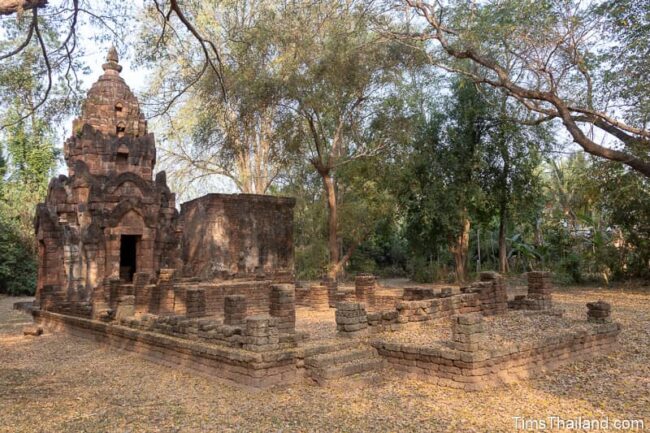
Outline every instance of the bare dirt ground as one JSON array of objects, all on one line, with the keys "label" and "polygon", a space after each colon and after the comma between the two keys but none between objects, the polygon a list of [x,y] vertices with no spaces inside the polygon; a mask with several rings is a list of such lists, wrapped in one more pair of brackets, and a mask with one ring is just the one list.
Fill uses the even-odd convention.
[{"label": "bare dirt ground", "polygon": [[549,375],[500,389],[471,393],[403,379],[387,373],[365,375],[356,380],[336,383],[333,387],[323,388],[305,383],[262,391],[247,390],[196,374],[179,371],[143,360],[132,354],[113,350],[90,341],[61,334],[46,334],[40,337],[23,337],[19,324],[30,318],[10,310],[15,298],[0,298],[0,432],[132,432],[505,432],[516,431],[514,417],[536,420],[557,416],[566,420],[579,417],[615,420],[642,419],[650,431],[650,289],[628,290],[592,288],[561,289],[554,298],[571,315],[585,315],[585,302],[600,299],[613,303],[613,319],[623,324],[619,351],[602,358],[571,364]]}]

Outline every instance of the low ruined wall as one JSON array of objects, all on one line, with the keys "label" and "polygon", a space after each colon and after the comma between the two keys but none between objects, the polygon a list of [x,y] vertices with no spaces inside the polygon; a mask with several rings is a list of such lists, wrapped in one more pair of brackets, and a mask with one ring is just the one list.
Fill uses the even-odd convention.
[{"label": "low ruined wall", "polygon": [[463,314],[482,311],[481,308],[480,295],[477,293],[466,293],[445,297],[419,301],[401,301],[397,306],[397,316],[394,321],[397,323],[404,323],[443,319],[448,318],[456,314]]},{"label": "low ruined wall", "polygon": [[297,380],[295,355],[293,350],[280,350],[281,339],[275,344],[275,339],[270,336],[268,330],[274,319],[268,318],[253,318],[251,323],[243,333],[243,344],[252,350],[236,349],[189,339],[179,338],[129,327],[37,310],[33,314],[37,323],[51,330],[60,330],[85,338],[92,338],[98,342],[137,353],[152,361],[166,365],[184,368],[204,373],[240,384],[255,387],[266,387],[278,384],[292,383]]},{"label": "low ruined wall", "polygon": [[183,338],[193,340],[201,340],[206,342],[220,344],[228,347],[241,348],[243,344],[243,332],[241,326],[233,326],[225,325],[216,320],[208,319],[188,319],[184,317],[174,316],[147,316],[140,318],[129,318],[121,321],[121,325],[136,329],[163,334],[179,338]]},{"label": "low ruined wall", "polygon": [[[355,294],[356,302],[362,303],[368,313],[368,320],[373,332],[380,332],[386,330],[394,330],[401,324],[449,318],[453,315],[480,312],[485,316],[506,313],[508,308],[505,282],[500,274],[493,272],[484,272],[479,275],[481,280],[461,289],[462,294],[453,294],[452,288],[444,288],[440,291],[430,288],[405,288],[402,300],[394,296],[376,294],[376,280],[372,275],[362,274],[355,278]],[[340,301],[351,302],[345,297],[341,297]]]},{"label": "low ruined wall", "polygon": [[396,331],[400,329],[401,325],[398,321],[398,312],[395,310],[386,310],[388,311],[373,312],[367,313],[368,324],[373,332],[379,332]]},{"label": "low ruined wall", "polygon": [[377,311],[394,310],[400,301],[399,297],[395,296],[383,295],[374,295],[369,305],[369,311]]},{"label": "low ruined wall", "polygon": [[472,391],[499,386],[513,381],[531,378],[560,367],[565,364],[579,360],[590,359],[597,355],[607,353],[615,348],[620,328],[617,323],[595,325],[590,332],[580,333],[568,333],[561,337],[550,338],[536,345],[519,344],[514,352],[508,349],[485,351],[467,351],[457,350],[450,347],[427,347],[378,341],[372,343],[380,355],[386,358],[390,367],[406,376],[445,386]]},{"label": "low ruined wall", "polygon": [[[224,302],[226,297],[232,295],[242,295],[246,297],[247,311],[249,315],[264,314],[270,313],[272,284],[270,280],[263,281],[226,281],[219,283],[211,283],[165,282],[154,285],[143,285],[134,291],[132,285],[122,285],[115,288],[116,292],[110,299],[119,299],[118,293],[135,294],[135,313],[140,314],[179,315],[189,315],[193,317],[213,316],[224,317]],[[116,307],[114,301],[112,307]]]},{"label": "low ruined wall", "polygon": [[466,293],[478,293],[479,296],[481,312],[486,316],[505,313],[508,309],[508,303],[507,292],[504,279],[501,275],[495,272],[482,272],[480,275],[480,281],[473,283],[468,287],[464,287],[460,289]]},{"label": "low ruined wall", "polygon": [[[439,298],[417,301],[399,301],[396,308],[381,311],[373,310],[368,311],[365,303],[353,302],[338,302],[336,314],[338,324],[339,316],[349,314],[338,310],[343,309],[350,309],[352,304],[357,305],[359,309],[363,309],[364,329],[368,328],[369,332],[373,333],[397,331],[405,324],[417,322],[424,322],[433,320],[450,319],[453,315],[481,312],[479,293],[466,293]],[[343,331],[339,327],[339,334]],[[343,320],[341,324],[347,325]]]},{"label": "low ruined wall", "polygon": [[205,290],[206,298],[206,314],[222,316],[223,312],[225,297],[231,295],[242,295],[246,297],[247,311],[249,315],[264,314],[270,312],[271,294],[271,281],[246,281],[244,282],[226,282],[215,284],[198,284],[197,287]]}]

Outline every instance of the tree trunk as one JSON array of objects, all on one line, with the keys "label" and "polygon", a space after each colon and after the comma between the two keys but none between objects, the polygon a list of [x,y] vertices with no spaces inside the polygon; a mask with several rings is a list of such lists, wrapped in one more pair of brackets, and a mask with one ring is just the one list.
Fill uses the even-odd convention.
[{"label": "tree trunk", "polygon": [[339,269],[339,251],[337,231],[338,220],[337,211],[336,193],[335,189],[334,180],[329,171],[321,173],[323,183],[327,199],[328,211],[328,245],[329,257],[328,276],[335,279]]},{"label": "tree trunk", "polygon": [[469,238],[471,222],[466,216],[463,219],[460,233],[451,239],[450,250],[454,256],[456,276],[457,282],[460,283],[466,281],[467,275],[467,264],[469,244]]},{"label": "tree trunk", "polygon": [[357,248],[361,242],[355,242],[341,258],[338,262],[334,264],[330,264],[330,271],[328,274],[330,277],[339,275],[345,265],[350,259]]},{"label": "tree trunk", "polygon": [[504,273],[508,272],[507,250],[506,239],[506,227],[507,211],[504,203],[501,204],[499,217],[500,219],[499,225],[498,244],[499,266],[499,272]]}]

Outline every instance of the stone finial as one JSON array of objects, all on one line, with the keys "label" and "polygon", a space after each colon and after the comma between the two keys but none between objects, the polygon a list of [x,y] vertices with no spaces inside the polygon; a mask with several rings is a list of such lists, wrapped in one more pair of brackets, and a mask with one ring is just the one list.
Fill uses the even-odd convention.
[{"label": "stone finial", "polygon": [[112,62],[119,63],[119,59],[117,51],[115,47],[116,46],[111,46],[111,47],[108,52],[106,60],[109,62]]},{"label": "stone finial", "polygon": [[113,71],[121,72],[122,68],[119,64],[119,57],[115,46],[111,46],[107,54],[106,59],[107,63],[103,64],[102,67],[104,71],[115,70]]}]

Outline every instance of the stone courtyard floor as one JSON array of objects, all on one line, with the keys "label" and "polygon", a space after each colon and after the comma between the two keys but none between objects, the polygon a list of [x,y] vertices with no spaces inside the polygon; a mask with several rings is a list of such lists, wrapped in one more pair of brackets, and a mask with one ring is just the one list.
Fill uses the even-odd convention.
[{"label": "stone courtyard floor", "polygon": [[[488,391],[471,393],[400,378],[384,371],[341,380],[326,388],[305,383],[259,391],[245,389],[193,373],[179,371],[146,361],[131,353],[116,351],[87,340],[60,334],[46,334],[40,337],[24,337],[21,331],[29,316],[10,310],[18,298],[0,297],[0,432],[121,432],[507,432],[516,431],[514,417],[536,420],[556,416],[565,419],[642,419],[650,431],[650,288],[628,290],[583,288],[560,289],[553,297],[569,316],[584,317],[586,302],[601,299],[613,304],[612,318],[623,325],[619,351],[599,359],[574,363],[539,378]],[[330,336],[325,320],[329,312],[305,316],[304,327],[309,328],[312,320],[321,339]]]}]

